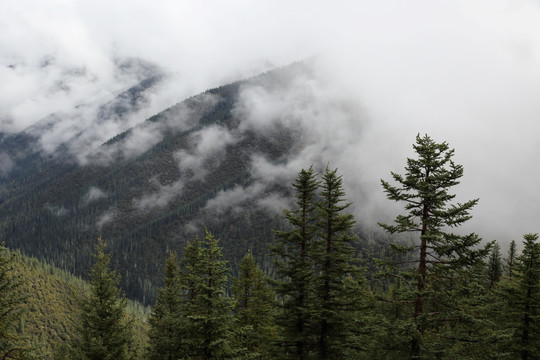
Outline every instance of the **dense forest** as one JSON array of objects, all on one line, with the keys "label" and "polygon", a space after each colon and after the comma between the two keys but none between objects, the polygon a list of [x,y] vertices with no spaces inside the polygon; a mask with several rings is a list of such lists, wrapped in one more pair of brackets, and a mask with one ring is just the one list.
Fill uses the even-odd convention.
[{"label": "dense forest", "polygon": [[[193,224],[202,230],[205,226],[220,236],[224,245],[224,257],[236,265],[249,248],[259,261],[268,263],[266,245],[272,238],[272,229],[278,227],[281,221],[279,215],[269,214],[248,202],[241,205],[245,211],[218,216],[206,208],[208,202],[223,191],[241,187],[248,187],[255,182],[250,171],[253,154],[259,154],[271,162],[281,162],[287,159],[297,146],[293,131],[280,126],[262,136],[249,129],[240,131],[241,122],[234,110],[241,87],[258,86],[268,91],[280,92],[310,69],[305,63],[298,63],[251,79],[222,86],[184,100],[150,117],[138,125],[109,139],[83,164],[65,149],[74,144],[63,144],[52,154],[42,154],[39,135],[55,124],[55,116],[45,119],[23,132],[0,138],[0,151],[13,161],[13,169],[0,179],[0,236],[8,247],[20,250],[23,254],[45,260],[49,263],[87,279],[89,273],[94,239],[101,235],[107,240],[115,268],[121,276],[121,285],[129,297],[148,305],[153,303],[157,288],[161,285],[160,271],[170,249],[182,254],[186,239],[194,236],[188,224]],[[117,121],[132,115],[161,76],[152,73],[150,77],[102,106],[94,123],[99,124],[112,116]],[[197,139],[204,131],[237,132],[242,136],[217,153],[213,153],[200,165],[206,172],[202,178],[189,169],[181,170],[178,165],[179,153],[186,157],[197,155]],[[141,133],[160,133],[147,146],[129,154],[122,151],[135,135]],[[287,184],[276,184],[266,192],[288,195]],[[162,194],[175,189],[176,195],[160,203]]]},{"label": "dense forest", "polygon": [[[453,162],[454,152],[446,142],[439,143],[427,136],[418,135],[414,145],[415,157],[407,159],[404,173],[392,172],[391,179],[380,181],[388,200],[401,204],[403,210],[391,224],[378,224],[395,239],[382,250],[361,242],[354,230],[355,219],[348,211],[349,205],[338,170],[328,167],[319,175],[311,167],[300,170],[290,190],[296,204],[285,211],[268,246],[270,263],[262,263],[247,250],[233,273],[223,254],[225,247],[214,232],[208,230],[186,242],[180,256],[172,249],[161,265],[162,286],[158,290],[148,318],[142,305],[129,304],[120,286],[121,280],[109,253],[106,239],[99,237],[93,243],[93,259],[88,283],[38,261],[23,257],[0,246],[0,357],[19,359],[54,357],[61,359],[516,359],[537,359],[540,353],[538,320],[540,312],[540,245],[537,234],[524,234],[521,252],[513,241],[505,256],[496,242],[484,243],[476,233],[462,234],[458,228],[469,219],[478,199],[456,204],[453,189],[463,175],[463,167]],[[49,311],[36,310],[37,299],[43,296],[51,306],[54,294],[37,295],[50,288],[41,284],[25,291],[36,274],[44,274],[47,282],[57,281],[50,292],[63,288],[64,308],[74,309],[64,318],[58,315],[44,323]]]}]

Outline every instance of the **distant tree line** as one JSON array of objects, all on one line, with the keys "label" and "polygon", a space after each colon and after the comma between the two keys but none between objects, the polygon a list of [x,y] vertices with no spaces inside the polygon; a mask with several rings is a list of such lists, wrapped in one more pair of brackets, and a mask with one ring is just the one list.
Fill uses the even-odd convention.
[{"label": "distant tree line", "polygon": [[[456,234],[453,230],[471,218],[470,212],[479,199],[456,204],[451,190],[463,175],[463,167],[453,162],[454,151],[444,142],[439,144],[426,135],[417,137],[414,147],[417,157],[408,159],[404,174],[392,173],[393,182],[381,181],[388,199],[404,204],[404,210],[392,224],[379,224],[390,234],[410,233],[418,235],[412,243],[391,243],[391,255],[377,260],[378,274],[367,273],[353,245],[359,239],[353,235],[354,217],[350,214],[340,175],[328,167],[320,177],[311,167],[300,171],[293,183],[295,206],[284,213],[285,226],[275,232],[276,241],[269,246],[274,259],[275,272],[271,278],[260,267],[249,251],[239,263],[237,276],[232,277],[218,240],[207,229],[203,238],[188,241],[181,260],[172,251],[164,265],[163,285],[159,290],[148,323],[147,339],[136,339],[124,296],[119,289],[119,277],[111,268],[103,239],[97,242],[88,294],[78,300],[80,315],[77,336],[56,354],[59,359],[398,359],[536,359],[540,357],[540,247],[537,234],[524,234],[522,253],[513,241],[504,260],[497,242],[483,244],[476,234]],[[20,280],[10,275],[10,257],[4,246],[0,248],[0,309],[9,310],[0,314],[0,359],[24,359],[32,357],[32,351],[17,333],[17,320],[25,300],[16,292]]]}]

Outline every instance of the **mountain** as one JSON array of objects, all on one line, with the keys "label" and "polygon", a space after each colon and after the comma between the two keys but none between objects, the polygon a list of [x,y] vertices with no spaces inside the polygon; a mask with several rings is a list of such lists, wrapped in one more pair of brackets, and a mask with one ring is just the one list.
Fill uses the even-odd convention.
[{"label": "mountain", "polygon": [[[28,338],[31,345],[37,353],[40,359],[52,359],[54,353],[74,339],[79,314],[77,300],[84,292],[89,291],[89,285],[82,279],[39,260],[15,253],[15,274],[24,278],[20,291],[26,296],[25,312],[17,329],[24,337]],[[136,302],[130,301],[128,305],[128,313],[133,317],[134,325],[134,336],[140,347],[144,346],[146,339],[146,319],[149,314],[149,309]]]},{"label": "mountain", "polygon": [[60,114],[54,114],[21,133],[4,136],[0,143],[0,154],[9,166],[0,182],[0,236],[10,247],[20,249],[23,253],[40,258],[78,275],[88,274],[91,264],[90,253],[97,235],[102,235],[111,250],[113,265],[122,276],[123,286],[128,296],[148,304],[153,302],[156,290],[160,283],[162,268],[168,249],[181,253],[186,241],[202,235],[205,227],[221,238],[225,256],[233,266],[250,249],[263,265],[269,263],[266,244],[274,239],[272,230],[281,224],[281,209],[289,204],[289,179],[275,181],[263,172],[254,173],[253,164],[267,165],[284,163],[301,148],[302,136],[292,122],[276,122],[262,131],[246,124],[245,115],[238,104],[244,90],[278,92],[288,87],[299,78],[308,76],[311,70],[308,63],[296,63],[250,79],[215,88],[187,99],[110,138],[99,146],[92,147],[98,127],[128,118],[139,109],[163,75],[153,72],[139,83],[98,108],[93,121],[86,127],[76,125],[69,139],[52,147],[46,144],[46,132],[66,122]]}]

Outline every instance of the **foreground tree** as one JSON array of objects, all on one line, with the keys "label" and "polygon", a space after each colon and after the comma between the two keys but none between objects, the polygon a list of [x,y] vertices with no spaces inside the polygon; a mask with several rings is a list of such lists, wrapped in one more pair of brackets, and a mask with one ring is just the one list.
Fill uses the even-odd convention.
[{"label": "foreground tree", "polygon": [[0,242],[0,359],[26,359],[29,355],[29,349],[24,340],[16,330],[18,324],[23,314],[25,297],[21,291],[22,280],[15,275],[15,254],[12,253]]},{"label": "foreground tree", "polygon": [[75,354],[71,357],[92,360],[116,360],[129,359],[132,342],[132,325],[126,312],[127,300],[121,293],[119,287],[119,277],[115,271],[110,270],[110,256],[104,252],[105,242],[99,236],[96,247],[96,251],[93,255],[95,262],[90,273],[90,295],[80,300],[80,323],[78,327],[79,339],[75,346]]},{"label": "foreground tree", "polygon": [[364,310],[369,302],[369,297],[365,279],[359,268],[354,264],[359,262],[354,256],[353,242],[358,239],[351,234],[354,223],[353,215],[344,211],[351,205],[346,201],[342,183],[342,177],[337,175],[337,169],[332,171],[327,168],[322,178],[320,200],[317,204],[318,216],[317,224],[318,232],[314,254],[316,271],[315,286],[316,301],[314,308],[314,313],[318,321],[316,330],[317,340],[315,351],[319,359],[359,359],[361,349],[366,349],[366,344],[359,335],[359,331],[367,325],[366,317],[362,317],[361,310]]},{"label": "foreground tree", "polygon": [[171,252],[169,258],[166,260],[164,272],[164,287],[158,290],[156,303],[152,310],[152,314],[148,320],[150,326],[149,333],[149,347],[147,356],[149,360],[170,360],[181,359],[183,356],[181,342],[183,338],[182,320],[182,309],[183,303],[181,293],[180,271],[175,254]]},{"label": "foreground tree", "polygon": [[512,240],[509,246],[508,253],[508,257],[506,260],[506,269],[507,275],[511,278],[512,278],[514,269],[515,262],[517,255],[517,250],[516,241]]},{"label": "foreground tree", "polygon": [[285,218],[289,225],[289,229],[276,231],[278,239],[275,245],[270,247],[276,258],[275,263],[278,280],[274,282],[276,293],[281,299],[277,323],[280,327],[282,335],[279,346],[280,351],[284,357],[288,356],[300,360],[307,359],[316,342],[313,330],[316,321],[313,313],[314,295],[312,287],[315,277],[313,258],[313,251],[314,241],[317,231],[316,223],[317,217],[315,198],[319,185],[312,167],[306,170],[302,169],[292,185],[295,191],[296,205],[295,210],[285,210]]},{"label": "foreground tree", "polygon": [[522,360],[537,359],[540,352],[540,244],[537,242],[538,238],[538,234],[526,234],[524,237],[524,246],[522,254],[516,258],[515,264],[515,269],[512,278],[502,284],[502,293],[506,301],[506,308],[504,313],[506,326],[512,333],[512,340],[508,347],[511,351],[514,358],[521,358]]},{"label": "foreground tree", "polygon": [[182,316],[185,335],[183,343],[186,359],[231,359],[239,357],[242,351],[234,342],[233,326],[234,322],[233,313],[234,302],[224,294],[228,279],[229,271],[224,260],[222,259],[221,248],[218,241],[210,232],[206,231],[205,238],[200,246],[198,240],[195,246],[189,243],[186,249],[186,258],[184,263],[187,267],[183,275],[184,279],[184,289],[185,303]]},{"label": "foreground tree", "polygon": [[489,287],[492,288],[495,284],[499,282],[503,274],[501,254],[500,251],[500,246],[496,242],[490,251],[488,261],[487,274],[489,282]]},{"label": "foreground tree", "polygon": [[268,359],[271,355],[271,346],[275,339],[276,335],[276,329],[273,324],[274,308],[274,294],[272,290],[269,286],[267,277],[257,264],[253,255],[250,252],[244,256],[239,265],[238,277],[233,280],[232,292],[236,301],[235,307],[240,343],[247,347],[248,352],[254,355],[259,359]]},{"label": "foreground tree", "polygon": [[383,180],[380,181],[389,200],[404,203],[405,213],[396,217],[394,224],[379,224],[391,234],[416,232],[419,236],[418,243],[410,247],[394,245],[396,251],[409,257],[410,261],[416,268],[389,261],[390,269],[389,274],[395,275],[409,284],[409,288],[401,288],[407,291],[399,296],[404,304],[412,304],[411,317],[400,323],[398,331],[408,347],[409,358],[418,359],[430,356],[428,337],[433,344],[440,340],[440,330],[445,326],[456,326],[449,323],[465,320],[462,310],[451,305],[457,301],[451,296],[456,296],[452,287],[464,272],[477,265],[490,249],[480,247],[480,238],[474,233],[463,236],[447,231],[459,226],[471,218],[470,211],[478,202],[478,198],[464,203],[451,204],[456,195],[450,193],[451,188],[459,184],[459,180],[463,175],[463,166],[453,163],[454,150],[450,150],[447,142],[437,143],[428,136],[417,135],[414,147],[418,159],[407,159],[406,174],[402,175],[392,172],[392,176],[397,186]]}]

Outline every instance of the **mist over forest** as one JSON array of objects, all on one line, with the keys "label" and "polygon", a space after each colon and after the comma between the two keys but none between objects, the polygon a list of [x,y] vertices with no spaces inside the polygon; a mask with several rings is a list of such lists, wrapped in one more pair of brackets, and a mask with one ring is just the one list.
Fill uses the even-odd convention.
[{"label": "mist over forest", "polygon": [[[539,6],[537,1],[460,1],[449,3],[414,1],[404,4],[391,0],[374,3],[276,2],[248,5],[243,2],[182,2],[161,1],[151,5],[93,1],[44,4],[38,1],[5,2],[1,6],[4,28],[0,37],[0,76],[4,85],[0,91],[0,130],[7,134],[29,129],[49,120],[55,124],[38,130],[40,151],[49,156],[65,145],[84,165],[103,142],[135,126],[131,139],[118,152],[136,155],[161,138],[166,128],[136,125],[169,106],[205,90],[301,60],[312,59],[313,72],[276,91],[252,87],[243,89],[234,109],[242,121],[242,128],[268,133],[277,122],[302,132],[302,150],[282,167],[290,179],[303,165],[331,162],[342,171],[359,220],[386,215],[378,181],[402,165],[404,156],[410,155],[412,140],[419,132],[450,143],[457,150],[457,160],[465,166],[466,175],[458,194],[481,199],[471,225],[486,238],[504,241],[519,237],[522,231],[535,231],[538,195],[528,190],[539,180],[535,164],[537,147],[536,120],[540,111],[537,99],[539,87]],[[142,80],[153,79],[127,117],[110,116],[96,126],[101,105]],[[198,160],[218,148],[205,148],[203,143],[191,154],[178,165],[196,170]],[[1,157],[2,173],[7,175],[14,163],[4,152]],[[211,134],[194,135],[194,141],[211,141],[210,136],[220,136],[218,128]],[[222,142],[235,141],[238,134],[223,134]],[[180,191],[178,183],[163,192]],[[164,202],[168,195],[156,195],[156,201]],[[139,206],[149,207],[143,196]]]}]

